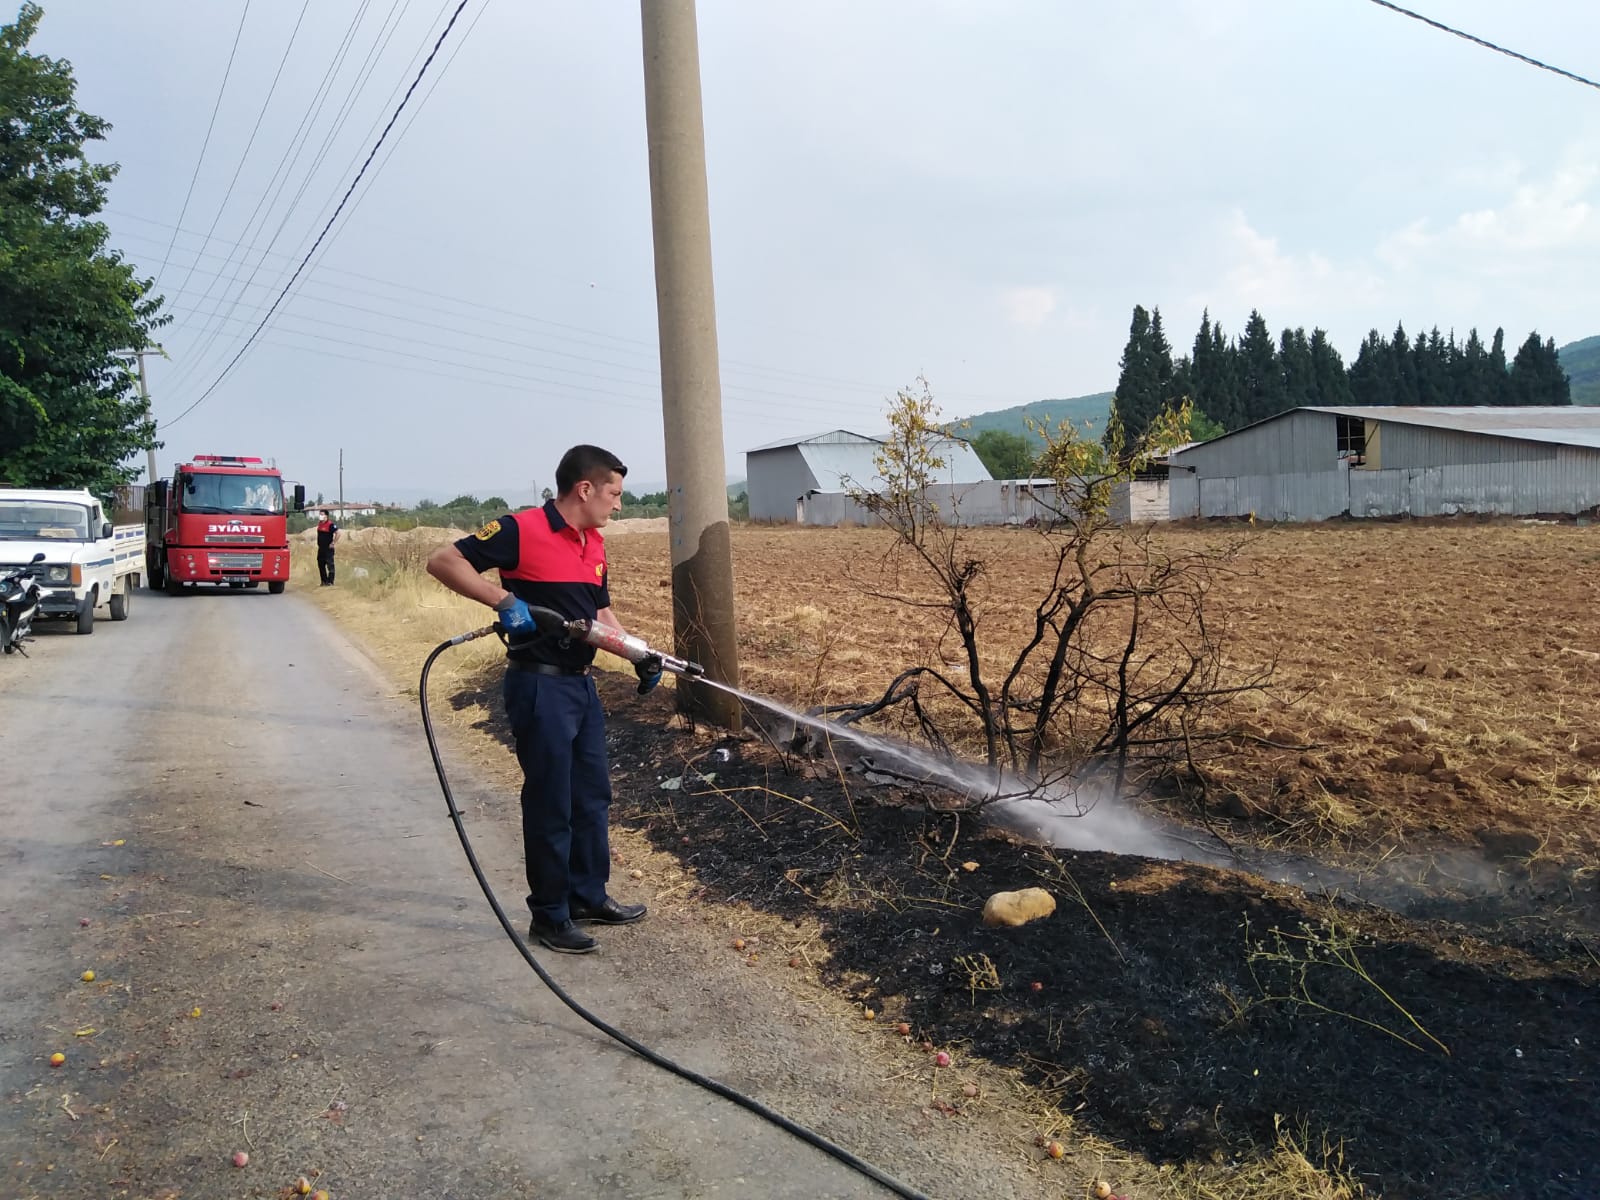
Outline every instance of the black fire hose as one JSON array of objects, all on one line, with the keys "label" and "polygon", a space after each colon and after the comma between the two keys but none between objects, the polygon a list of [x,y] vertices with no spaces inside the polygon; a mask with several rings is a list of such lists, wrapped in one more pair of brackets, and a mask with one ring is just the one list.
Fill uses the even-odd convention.
[{"label": "black fire hose", "polygon": [[444,650],[495,632],[493,626],[454,637],[436,646],[423,663],[419,684],[419,699],[425,736],[451,819],[475,877],[500,924],[523,958],[554,995],[581,1019],[646,1060],[757,1115],[825,1153],[905,1200],[931,1200],[924,1194],[901,1183],[878,1168],[818,1134],[727,1085],[674,1062],[594,1015],[570,996],[544,968],[517,931],[491,887],[473,849],[446,775],[431,722],[426,685],[432,664]]}]

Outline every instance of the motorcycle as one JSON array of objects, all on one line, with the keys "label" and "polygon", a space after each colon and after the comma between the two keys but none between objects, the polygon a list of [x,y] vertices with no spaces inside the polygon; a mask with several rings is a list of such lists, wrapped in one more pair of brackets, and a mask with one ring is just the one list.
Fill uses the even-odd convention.
[{"label": "motorcycle", "polygon": [[41,551],[26,565],[0,570],[0,649],[6,654],[17,652],[27,655],[22,644],[24,638],[31,636],[32,622],[39,609],[41,590],[33,568],[46,557]]}]

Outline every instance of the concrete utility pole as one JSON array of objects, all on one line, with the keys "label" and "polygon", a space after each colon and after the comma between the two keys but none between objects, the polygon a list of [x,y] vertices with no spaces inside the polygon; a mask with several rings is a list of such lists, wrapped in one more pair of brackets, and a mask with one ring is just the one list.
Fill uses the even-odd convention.
[{"label": "concrete utility pole", "polygon": [[[155,345],[144,349],[129,352],[136,358],[140,396],[148,408],[149,399],[144,358],[146,354],[157,353],[165,357],[165,351],[161,346]],[[155,449],[153,445],[148,450],[148,482],[153,485],[159,477]]]},{"label": "concrete utility pole", "polygon": [[[695,5],[693,0],[641,0],[645,92],[662,385],[676,653],[704,664],[711,678],[736,687],[739,682],[730,531],[729,527]],[[740,707],[736,697],[680,678],[677,689],[679,709],[731,728],[738,727]]]},{"label": "concrete utility pole", "polygon": [[338,501],[341,520],[344,516],[343,468],[343,451],[340,447],[339,452],[338,479]]}]

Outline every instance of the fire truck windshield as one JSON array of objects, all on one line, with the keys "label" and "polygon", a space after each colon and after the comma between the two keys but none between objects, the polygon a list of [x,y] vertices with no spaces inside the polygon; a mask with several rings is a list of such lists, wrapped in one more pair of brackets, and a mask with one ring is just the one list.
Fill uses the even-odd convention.
[{"label": "fire truck windshield", "polygon": [[185,472],[182,477],[183,488],[182,507],[185,512],[203,514],[276,515],[285,512],[281,480],[274,476],[260,476],[198,472]]}]

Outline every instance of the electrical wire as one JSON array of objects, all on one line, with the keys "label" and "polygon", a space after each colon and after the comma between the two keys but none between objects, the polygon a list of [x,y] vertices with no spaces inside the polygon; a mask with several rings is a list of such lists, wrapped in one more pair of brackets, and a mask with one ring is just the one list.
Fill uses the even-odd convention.
[{"label": "electrical wire", "polygon": [[427,699],[427,681],[433,663],[446,650],[494,633],[497,626],[489,626],[449,639],[435,647],[424,662],[419,681],[419,701],[426,740],[450,817],[475,877],[499,924],[529,966],[552,993],[578,1017],[656,1066],[721,1097],[775,1125],[905,1200],[931,1200],[928,1196],[904,1184],[849,1151],[726,1084],[680,1065],[594,1015],[569,995],[537,959],[512,923],[494,892],[476,856],[451,790],[436,740]]},{"label": "electrical wire", "polygon": [[[347,27],[303,114],[245,223],[235,248],[244,245],[261,232],[292,174],[291,161],[308,139],[331,93],[331,89],[355,36],[370,0],[364,0]],[[206,358],[221,331],[207,319],[198,337],[203,341],[198,350],[190,354],[173,381],[173,388],[181,387],[192,375],[204,376]],[[248,257],[247,252],[241,255],[217,299],[214,311],[220,312],[234,283],[245,268]],[[225,273],[234,256],[231,251],[222,269]],[[216,279],[206,290],[206,300],[210,298]],[[276,240],[276,232],[268,243],[269,250]]]},{"label": "electrical wire", "polygon": [[1387,0],[1370,0],[1374,4],[1465,40],[1479,46],[1529,65],[1552,73],[1589,87],[1600,89],[1600,83],[1585,77],[1552,65],[1453,27]]},{"label": "electrical wire", "polygon": [[[249,242],[263,232],[294,171],[294,162],[306,145],[333,92],[333,88],[372,0],[362,0],[346,28],[320,81],[272,171],[240,233],[243,242]],[[261,258],[251,268],[249,253],[240,255],[219,295],[213,310],[216,314],[229,315],[261,269]],[[192,375],[203,379],[209,373],[208,356],[223,330],[207,317],[199,336],[202,343],[180,368],[172,386],[181,387]],[[295,209],[291,204],[267,242],[269,248],[274,247]],[[246,266],[250,268],[250,277],[229,302],[229,294]],[[215,282],[206,289],[206,300],[210,298]],[[227,346],[217,358],[227,357]]]},{"label": "electrical wire", "polygon": [[[250,0],[245,0],[240,20],[200,151],[177,221],[173,238],[175,244],[177,234],[176,230],[181,227],[206,155],[209,142],[226,89],[249,10]],[[158,283],[167,265],[172,249],[171,243],[155,276]]]},{"label": "electrical wire", "polygon": [[390,120],[322,231],[260,323],[233,358],[201,396],[178,414],[164,423],[167,428],[190,413],[212,394],[249,350],[305,268],[337,219],[400,115],[469,1],[461,0]]},{"label": "electrical wire", "polygon": [[[287,44],[258,113],[242,153],[201,246],[208,244],[228,205],[240,175],[252,149],[289,57],[310,4],[310,0],[304,0]],[[186,273],[177,290],[181,292],[187,285],[195,267],[191,264],[190,271]]]},{"label": "electrical wire", "polygon": [[[560,322],[373,275],[318,264],[312,273],[360,280],[428,299],[416,300],[322,278],[305,278],[295,298],[431,328],[452,328],[416,317],[328,298],[305,290],[309,287],[407,305],[411,309],[548,338],[561,337],[560,345],[583,346],[650,362],[650,373],[658,377],[658,350],[655,342]],[[731,358],[722,359],[724,378],[745,375],[786,383],[819,384],[871,393],[878,400],[894,390],[892,385],[822,375]],[[528,349],[555,356],[605,364],[623,370],[639,372],[646,368],[563,350],[506,340],[506,344],[526,345]],[[1022,403],[1028,398],[992,393],[945,392],[941,394],[999,405]],[[107,210],[114,215],[169,229],[167,223],[128,212]],[[160,243],[141,234],[123,233],[120,237],[155,244]],[[433,302],[443,300],[473,311],[462,312]],[[267,249],[265,255],[288,259],[292,256]],[[813,402],[817,397],[772,392]],[[214,258],[223,256],[197,251],[199,257]],[[262,249],[258,245],[244,247],[251,253]],[[198,275],[217,274],[197,268]],[[243,304],[258,311],[266,306]],[[184,230],[187,236],[198,236],[193,230]],[[219,244],[231,244],[222,239],[212,239]],[[170,385],[176,390],[182,381]]]}]

